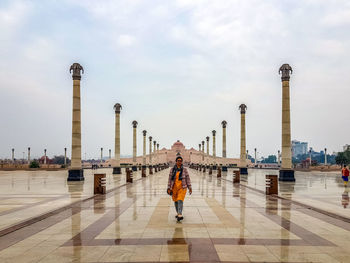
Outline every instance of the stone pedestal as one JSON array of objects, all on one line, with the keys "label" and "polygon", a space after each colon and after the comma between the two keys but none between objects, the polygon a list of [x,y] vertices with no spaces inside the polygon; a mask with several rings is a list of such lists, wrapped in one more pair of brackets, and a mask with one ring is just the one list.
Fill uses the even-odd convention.
[{"label": "stone pedestal", "polygon": [[240,174],[244,174],[242,175],[247,174],[248,174],[248,168],[246,167],[242,167],[238,169],[240,169]]},{"label": "stone pedestal", "polygon": [[280,170],[279,173],[279,181],[291,182],[295,182],[294,171],[295,170]]},{"label": "stone pedestal", "polygon": [[68,170],[68,176],[67,181],[84,181],[84,173],[83,169],[73,169],[75,170],[71,169],[73,170]]},{"label": "stone pedestal", "polygon": [[121,171],[121,167],[113,167],[113,174],[121,174],[122,172]]}]

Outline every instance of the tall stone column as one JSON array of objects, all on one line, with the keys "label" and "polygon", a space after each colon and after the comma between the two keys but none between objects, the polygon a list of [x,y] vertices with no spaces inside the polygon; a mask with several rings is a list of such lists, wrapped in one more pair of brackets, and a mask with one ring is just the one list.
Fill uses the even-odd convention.
[{"label": "tall stone column", "polygon": [[327,165],[327,148],[325,148],[324,151],[325,156],[324,159],[325,157],[324,165]]},{"label": "tall stone column", "polygon": [[104,162],[103,161],[103,148],[101,146],[101,154],[100,163]]},{"label": "tall stone column", "polygon": [[[159,164],[157,163],[158,159],[157,161],[156,148],[156,143],[158,142],[154,141],[153,142],[153,153],[154,161],[155,165]],[[156,169],[155,171],[157,172]]]},{"label": "tall stone column", "polygon": [[28,147],[28,164],[30,164],[30,159],[31,161],[30,154],[30,147]]},{"label": "tall stone column", "polygon": [[222,144],[222,157],[225,158],[226,158],[226,129],[227,123],[224,119],[221,124],[222,124],[223,131]]},{"label": "tall stone column", "polygon": [[47,149],[44,149],[44,163],[46,166],[47,160],[46,162],[46,157]]},{"label": "tall stone column", "polygon": [[84,176],[81,161],[81,109],[80,94],[80,90],[81,72],[84,73],[83,67],[78,63],[73,63],[70,68],[70,72],[73,72],[72,76],[73,82],[73,106],[72,113],[73,111],[72,122],[72,140],[71,161],[71,165],[68,171],[68,176],[67,181],[80,181],[84,180]]},{"label": "tall stone column", "polygon": [[203,140],[202,143],[202,161],[204,165],[204,146],[205,142]]},{"label": "tall stone column", "polygon": [[15,160],[14,153],[15,149],[13,147],[12,150],[12,161],[14,164]]},{"label": "tall stone column", "polygon": [[209,141],[210,137],[208,136],[206,137],[207,147],[207,154],[206,152],[207,159],[206,161],[208,166],[209,162]]},{"label": "tall stone column", "polygon": [[157,143],[157,155],[158,165],[160,162],[159,149],[159,143]]},{"label": "tall stone column", "polygon": [[202,152],[201,147],[201,143],[199,143],[199,163],[201,163],[201,158]]},{"label": "tall stone column", "polygon": [[258,149],[254,148],[254,166],[258,165],[257,164],[257,150]]},{"label": "tall stone column", "polygon": [[66,169],[67,166],[67,148],[64,148],[64,165]]},{"label": "tall stone column", "polygon": [[143,130],[142,134],[143,132],[143,161],[142,165],[143,163],[143,168],[146,168],[146,137],[147,131],[145,130]]},{"label": "tall stone column", "polygon": [[149,136],[149,174],[153,174],[153,167],[152,152],[152,136]]},{"label": "tall stone column", "polygon": [[109,149],[109,161],[111,158],[111,149]]},{"label": "tall stone column", "polygon": [[113,168],[113,174],[121,174],[120,157],[120,113],[122,108],[121,104],[117,103],[114,105],[115,115],[115,152],[114,156],[115,160],[115,164]]},{"label": "tall stone column", "polygon": [[311,167],[312,163],[312,151],[310,147],[309,154],[309,164]]},{"label": "tall stone column", "polygon": [[282,164],[281,163],[281,157],[280,150],[278,150],[278,165]]},{"label": "tall stone column", "polygon": [[245,120],[245,116],[247,107],[245,104],[241,104],[239,107],[241,115],[241,133],[240,152],[240,174],[248,174],[246,156],[246,137]]},{"label": "tall stone column", "polygon": [[216,169],[216,130],[214,130],[212,131],[213,141],[213,169]]},{"label": "tall stone column", "polygon": [[132,123],[133,127],[133,164],[132,169],[133,171],[137,171],[137,165],[136,161],[137,151],[137,127],[138,123],[135,119]]},{"label": "tall stone column", "polygon": [[279,181],[295,181],[294,172],[292,168],[292,162],[291,139],[291,135],[290,112],[290,91],[289,87],[290,73],[292,73],[292,69],[289,64],[283,64],[279,69],[279,74],[283,73],[281,77],[282,83],[282,161],[281,168],[279,174]]}]

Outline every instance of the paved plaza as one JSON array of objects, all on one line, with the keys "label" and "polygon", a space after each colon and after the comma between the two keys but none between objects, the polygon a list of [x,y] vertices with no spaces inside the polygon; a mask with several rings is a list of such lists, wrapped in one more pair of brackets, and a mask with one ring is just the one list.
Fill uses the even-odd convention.
[{"label": "paved plaza", "polygon": [[232,170],[224,173],[221,179],[213,175],[189,169],[194,194],[186,197],[184,205],[184,220],[180,223],[176,223],[174,206],[166,191],[169,169],[142,178],[139,171],[134,175],[134,183],[125,184],[125,174],[113,175],[111,169],[98,169],[98,173],[107,172],[107,195],[93,195],[92,184],[93,170],[85,170],[85,182],[67,182],[67,171],[28,171],[0,172],[0,234],[0,262],[328,262],[350,262],[349,244],[350,246],[350,215],[346,200],[347,189],[341,183],[338,173],[306,173],[296,172],[296,182],[280,184],[279,197],[264,195],[264,182],[266,174],[275,174],[279,171],[250,169],[248,178],[242,177],[241,184],[232,184]]}]

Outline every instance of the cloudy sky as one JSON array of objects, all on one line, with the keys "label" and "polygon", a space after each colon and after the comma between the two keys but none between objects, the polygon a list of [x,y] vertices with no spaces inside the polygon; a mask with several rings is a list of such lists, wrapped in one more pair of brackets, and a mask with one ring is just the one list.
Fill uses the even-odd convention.
[{"label": "cloudy sky", "polygon": [[71,148],[72,83],[69,66],[78,61],[85,69],[81,84],[82,132],[83,157],[98,157],[100,146],[107,150],[114,147],[114,116],[113,105],[118,102],[122,104],[121,123],[121,150],[124,155],[132,154],[132,120],[138,120],[138,154],[142,153],[142,130],[144,129],[160,143],[161,147],[170,147],[178,138],[188,147],[196,147],[213,129],[217,130],[217,154],[221,155],[222,120],[227,120],[227,151],[229,157],[239,157],[240,116],[238,106],[242,103],[247,104],[247,148],[251,153],[256,146],[260,155],[275,154],[281,146],[281,81],[277,69],[284,63],[289,63],[294,69],[291,79],[291,104],[292,138],[307,142],[317,151],[327,147],[330,152],[341,150],[344,144],[349,143],[350,53],[350,2],[346,0],[306,0],[294,1],[272,0],[261,1],[249,0],[236,1],[232,0],[209,1],[199,0],[157,1],[125,0],[98,1],[92,0],[32,1],[0,0],[0,7],[0,158],[11,157],[11,148],[15,148],[17,159],[30,146],[34,156],[42,155],[43,149],[47,147],[49,156],[63,153],[63,147]]}]

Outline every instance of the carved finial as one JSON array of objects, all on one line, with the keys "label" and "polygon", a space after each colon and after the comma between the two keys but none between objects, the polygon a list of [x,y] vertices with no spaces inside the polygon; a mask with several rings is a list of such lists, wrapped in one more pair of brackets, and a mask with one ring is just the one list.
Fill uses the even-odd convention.
[{"label": "carved finial", "polygon": [[72,76],[73,80],[81,80],[81,74],[80,72],[84,73],[84,70],[82,66],[78,63],[73,63],[70,68],[70,74],[73,70],[73,72]]},{"label": "carved finial", "polygon": [[290,73],[291,75],[293,71],[291,66],[288,64],[283,64],[279,69],[279,73],[280,75],[282,71],[281,81],[282,80],[283,81],[289,81],[290,77]]},{"label": "carved finial", "polygon": [[117,103],[116,103],[113,108],[114,108],[115,112],[116,113],[120,113],[120,112],[122,108],[121,104]]},{"label": "carved finial", "polygon": [[209,141],[209,138],[211,137],[207,136],[206,139],[206,141]]},{"label": "carved finial", "polygon": [[153,144],[156,145],[156,141],[153,141]]},{"label": "carved finial", "polygon": [[203,147],[205,143],[203,140],[202,143]]},{"label": "carved finial", "polygon": [[224,119],[221,123],[223,128],[226,128],[227,123]]},{"label": "carved finial", "polygon": [[138,122],[135,120],[132,122],[133,128],[137,128]]},{"label": "carved finial", "polygon": [[245,114],[246,112],[247,106],[245,104],[241,104],[239,107],[239,108],[241,112],[241,114]]},{"label": "carved finial", "polygon": [[149,136],[149,141],[152,141],[152,136]]},{"label": "carved finial", "polygon": [[216,130],[213,130],[212,133],[213,136],[216,136]]},{"label": "carved finial", "polygon": [[147,132],[146,130],[141,131],[143,132],[143,136],[146,136]]}]

